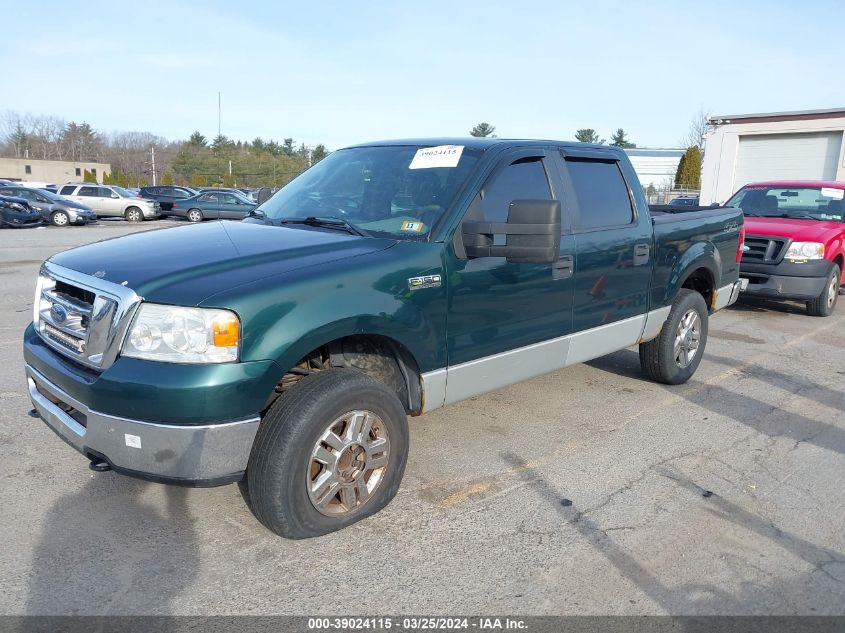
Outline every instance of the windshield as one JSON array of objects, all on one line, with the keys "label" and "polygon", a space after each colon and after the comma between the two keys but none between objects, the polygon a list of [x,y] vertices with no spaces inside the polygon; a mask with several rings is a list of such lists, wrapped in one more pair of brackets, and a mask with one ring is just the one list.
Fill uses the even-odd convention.
[{"label": "windshield", "polygon": [[52,192],[48,190],[44,189],[38,189],[37,194],[49,200],[56,201],[64,202],[64,199]]},{"label": "windshield", "polygon": [[113,186],[112,189],[116,192],[122,197],[127,197],[132,198],[137,195],[121,187]]},{"label": "windshield", "polygon": [[845,189],[817,186],[801,186],[791,187],[773,186],[751,186],[743,188],[730,199],[726,206],[738,207],[748,216],[776,217],[819,220],[824,221],[842,221],[845,210]]},{"label": "windshield", "polygon": [[351,148],[334,152],[288,184],[257,208],[273,221],[312,217],[341,219],[372,235],[396,237],[407,239],[424,239],[449,207],[456,193],[478,160],[480,152],[457,146],[426,147],[418,146],[383,146]]}]

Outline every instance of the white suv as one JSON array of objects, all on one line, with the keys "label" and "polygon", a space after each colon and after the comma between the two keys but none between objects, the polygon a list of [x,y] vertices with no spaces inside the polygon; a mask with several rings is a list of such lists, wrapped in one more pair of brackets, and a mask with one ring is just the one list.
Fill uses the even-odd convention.
[{"label": "white suv", "polygon": [[92,208],[98,216],[119,216],[131,222],[138,222],[144,220],[157,219],[161,213],[160,204],[156,201],[145,199],[121,187],[113,185],[99,185],[95,183],[63,184],[58,193],[62,196]]}]

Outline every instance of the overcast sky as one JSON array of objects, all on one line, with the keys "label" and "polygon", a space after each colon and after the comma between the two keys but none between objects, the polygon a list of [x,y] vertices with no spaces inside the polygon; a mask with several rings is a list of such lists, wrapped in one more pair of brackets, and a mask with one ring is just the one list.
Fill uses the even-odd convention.
[{"label": "overcast sky", "polygon": [[698,2],[519,1],[271,2],[230,1],[176,2],[90,2],[0,0],[3,15],[16,15],[25,8],[33,19],[5,29],[0,44],[3,83],[0,108],[87,121],[100,131],[139,130],[179,140],[197,129],[210,138],[218,132],[217,92],[222,91],[222,132],[231,138],[249,140],[257,136],[338,147],[355,142],[388,138],[463,135],[480,120],[494,124],[499,136],[570,139],[577,128],[593,127],[606,138],[620,126],[642,147],[675,147],[691,119],[702,106],[716,115],[845,106],[842,62],[845,3],[841,0]]}]

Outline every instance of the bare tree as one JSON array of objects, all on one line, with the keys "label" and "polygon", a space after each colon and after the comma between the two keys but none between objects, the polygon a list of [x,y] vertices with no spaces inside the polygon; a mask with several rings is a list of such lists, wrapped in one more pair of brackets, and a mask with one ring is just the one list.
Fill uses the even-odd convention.
[{"label": "bare tree", "polygon": [[703,151],[705,138],[710,128],[709,120],[712,115],[711,110],[702,106],[696,115],[691,119],[687,133],[679,142],[681,147],[686,148],[695,146]]}]

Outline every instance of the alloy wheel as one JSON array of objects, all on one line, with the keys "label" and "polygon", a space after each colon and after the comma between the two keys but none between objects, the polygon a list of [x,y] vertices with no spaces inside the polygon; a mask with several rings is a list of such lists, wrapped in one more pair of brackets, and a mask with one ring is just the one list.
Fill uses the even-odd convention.
[{"label": "alloy wheel", "polygon": [[696,355],[700,344],[701,332],[701,322],[697,310],[691,309],[685,312],[679,323],[676,333],[674,345],[674,356],[676,364],[681,368],[686,368],[692,361]]},{"label": "alloy wheel", "polygon": [[380,417],[373,412],[362,410],[356,410],[346,413],[333,421],[321,435],[312,450],[307,469],[307,483],[309,499],[315,508],[322,514],[335,517],[348,514],[367,502],[384,479],[389,459],[390,442],[386,426]]}]

